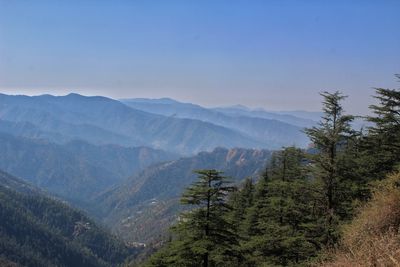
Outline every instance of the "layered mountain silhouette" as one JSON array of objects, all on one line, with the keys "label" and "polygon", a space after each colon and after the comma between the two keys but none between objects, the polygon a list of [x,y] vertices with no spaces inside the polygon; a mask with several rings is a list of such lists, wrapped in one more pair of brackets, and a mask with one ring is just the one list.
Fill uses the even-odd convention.
[{"label": "layered mountain silhouette", "polygon": [[193,154],[203,151],[210,151],[219,146],[227,147],[266,148],[272,149],[295,144],[303,147],[308,141],[298,125],[307,124],[300,117],[297,124],[291,124],[284,120],[271,119],[239,115],[229,115],[220,111],[206,109],[192,104],[184,104],[172,100],[150,103],[142,101],[140,106],[132,104],[132,100],[122,102],[104,97],[88,97],[76,94],[71,94],[64,96],[41,95],[32,97],[28,96],[13,96],[0,94],[0,131],[32,138],[43,138],[59,144],[78,139],[95,144],[118,144],[122,146],[146,146],[186,154]]},{"label": "layered mountain silhouette", "polygon": [[182,103],[168,98],[156,99],[146,99],[141,98],[137,99],[122,99],[120,101],[133,108],[152,113],[165,116],[172,116],[176,118],[194,119],[214,124],[234,130],[253,139],[263,143],[269,148],[277,148],[290,145],[305,146],[308,142],[308,140],[302,131],[302,128],[314,125],[315,121],[291,115],[268,112],[263,110],[251,110],[245,107],[233,107],[208,109],[201,106],[189,103]]},{"label": "layered mountain silhouette", "polygon": [[213,108],[206,108],[196,104],[180,102],[169,98],[152,99],[144,98],[131,98],[129,99],[120,99],[120,101],[134,108],[152,113],[168,116],[174,115],[178,117],[198,119],[206,121],[213,121],[217,123],[223,119],[233,120],[226,116],[235,117],[260,118],[271,120],[275,120],[301,127],[309,127],[315,124],[319,119],[322,113],[318,112],[298,111],[267,111],[260,108],[254,110],[242,105],[237,105]]},{"label": "layered mountain silhouette", "polygon": [[131,108],[118,101],[103,97],[87,97],[76,94],[70,94],[66,96],[58,96],[45,95],[32,97],[26,96],[12,96],[1,94],[0,99],[0,117],[3,131],[11,132],[15,131],[20,135],[27,137],[46,138],[54,142],[61,143],[77,139],[86,141],[95,144],[118,144],[124,146],[146,146],[186,154],[190,154],[212,149],[218,146],[231,147],[264,147],[266,143],[255,140],[236,131],[210,123],[191,119],[183,119],[158,115]]}]

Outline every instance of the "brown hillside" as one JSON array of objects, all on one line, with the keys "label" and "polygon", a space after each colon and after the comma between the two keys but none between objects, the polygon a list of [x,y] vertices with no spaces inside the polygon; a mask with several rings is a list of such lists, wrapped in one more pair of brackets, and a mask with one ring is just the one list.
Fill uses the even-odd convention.
[{"label": "brown hillside", "polygon": [[339,249],[329,257],[333,260],[324,263],[320,266],[331,267],[384,266],[400,266],[400,172],[389,176],[388,178],[378,184],[373,194],[371,201],[364,206],[354,220],[344,230],[342,242]]}]

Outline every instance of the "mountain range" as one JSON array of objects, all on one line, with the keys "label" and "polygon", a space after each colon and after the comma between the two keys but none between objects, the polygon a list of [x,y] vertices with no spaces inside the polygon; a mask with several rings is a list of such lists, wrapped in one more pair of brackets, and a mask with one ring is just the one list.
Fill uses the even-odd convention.
[{"label": "mountain range", "polygon": [[318,112],[298,111],[267,111],[261,108],[251,109],[242,105],[237,105],[222,107],[210,108],[206,108],[196,104],[180,102],[170,98],[151,99],[145,98],[130,98],[128,99],[120,99],[121,102],[124,103],[133,108],[161,115],[170,116],[174,115],[178,117],[196,119],[207,121],[225,123],[222,119],[232,120],[232,117],[262,118],[269,120],[275,120],[301,127],[309,127],[315,125],[315,122],[318,121],[322,113]]},{"label": "mountain range", "polygon": [[233,147],[261,147],[265,145],[233,130],[199,120],[181,119],[157,115],[131,108],[118,101],[103,97],[87,97],[75,94],[70,94],[60,97],[45,95],[35,97],[0,95],[0,120],[6,123],[1,128],[11,127],[18,130],[18,134],[26,137],[45,138],[57,143],[62,143],[73,140],[83,140],[95,144],[118,144],[122,146],[146,146],[186,154],[190,154],[206,150],[210,150],[218,146]]},{"label": "mountain range", "polygon": [[308,142],[308,140],[302,131],[302,128],[315,125],[315,121],[291,115],[285,115],[259,110],[253,110],[243,107],[232,107],[208,109],[201,106],[189,103],[182,103],[168,98],[158,99],[146,99],[140,98],[138,99],[121,99],[120,101],[133,108],[147,112],[170,117],[188,119],[192,119],[210,123],[234,130],[259,142],[264,143],[266,148],[275,149],[290,145],[305,146]]},{"label": "mountain range", "polygon": [[183,103],[170,99],[133,99],[117,100],[98,96],[90,97],[74,94],[63,96],[42,95],[38,96],[15,96],[0,94],[0,168],[29,182],[20,186],[28,190],[31,184],[43,194],[51,194],[89,213],[92,217],[108,226],[127,241],[150,242],[160,240],[181,209],[179,198],[185,188],[195,180],[194,169],[216,169],[222,171],[236,183],[247,177],[255,177],[264,167],[273,149],[291,145],[306,146],[308,141],[301,129],[315,124],[312,112],[281,113],[250,109],[242,106],[207,108],[189,103]]},{"label": "mountain range", "polygon": [[287,119],[287,115],[275,115],[274,119],[270,119],[242,114],[234,115],[189,104],[169,100],[167,104],[158,104],[151,101],[142,101],[142,105],[138,106],[133,100],[119,101],[104,97],[88,97],[76,94],[61,96],[44,95],[31,97],[27,96],[15,96],[0,94],[0,130],[8,133],[31,138],[42,138],[57,143],[65,143],[76,139],[86,141],[93,144],[116,144],[129,147],[134,146],[147,146],[183,154],[193,154],[203,151],[210,151],[219,146],[230,148],[236,147],[273,149],[289,145],[305,146],[309,141],[301,131],[303,125],[309,126],[313,121],[291,116],[291,120]]}]

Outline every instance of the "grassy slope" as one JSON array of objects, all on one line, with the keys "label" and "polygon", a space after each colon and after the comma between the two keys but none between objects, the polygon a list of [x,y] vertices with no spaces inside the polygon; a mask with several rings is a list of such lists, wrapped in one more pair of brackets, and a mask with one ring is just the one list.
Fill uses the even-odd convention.
[{"label": "grassy slope", "polygon": [[400,266],[400,173],[396,173],[379,183],[375,189],[371,201],[361,208],[359,213],[350,224],[345,227],[342,241],[338,250],[328,255],[331,260],[320,265],[326,267],[339,267]]}]

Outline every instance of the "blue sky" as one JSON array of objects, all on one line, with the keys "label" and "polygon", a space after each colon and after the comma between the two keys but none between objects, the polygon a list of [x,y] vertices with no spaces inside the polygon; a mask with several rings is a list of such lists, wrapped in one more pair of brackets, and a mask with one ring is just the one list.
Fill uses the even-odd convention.
[{"label": "blue sky", "polygon": [[279,110],[298,109],[317,110],[321,107],[318,92],[325,90],[340,90],[349,96],[345,108],[352,113],[365,113],[373,92],[372,87],[400,87],[393,74],[400,73],[400,1],[361,1],[266,0],[260,1],[186,0],[106,1],[98,0],[32,1],[0,0],[0,92],[14,94],[36,94],[49,93],[59,95],[74,92],[90,95],[103,95],[115,98],[132,97],[169,97],[210,106],[236,104]]}]

